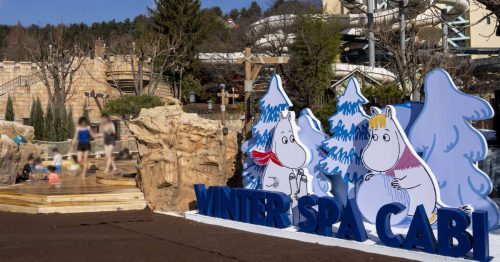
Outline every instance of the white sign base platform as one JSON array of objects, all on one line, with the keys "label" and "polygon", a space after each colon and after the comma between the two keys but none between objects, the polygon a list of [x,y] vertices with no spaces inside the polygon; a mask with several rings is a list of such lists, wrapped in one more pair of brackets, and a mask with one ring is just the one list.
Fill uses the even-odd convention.
[{"label": "white sign base platform", "polygon": [[[315,243],[327,246],[333,246],[352,249],[375,254],[404,258],[421,261],[472,261],[472,260],[435,255],[422,252],[388,247],[380,244],[376,232],[375,225],[364,223],[368,236],[368,240],[364,242],[359,242],[340,239],[333,237],[328,237],[312,234],[299,232],[296,227],[289,227],[285,229],[280,229],[251,224],[217,218],[201,215],[196,211],[189,211],[184,213],[184,218],[197,222],[229,228],[254,233],[311,243]],[[500,261],[500,230],[490,231],[490,256],[494,257],[493,261]],[[403,229],[393,228],[394,233],[406,234],[406,230]],[[333,228],[334,233],[338,230],[338,222]]]}]

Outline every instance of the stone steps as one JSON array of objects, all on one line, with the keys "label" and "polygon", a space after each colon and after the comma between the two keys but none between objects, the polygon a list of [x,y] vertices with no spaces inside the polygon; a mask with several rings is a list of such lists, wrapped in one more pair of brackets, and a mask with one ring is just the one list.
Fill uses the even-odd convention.
[{"label": "stone steps", "polygon": [[161,82],[163,83],[159,83],[159,85],[157,88],[155,95],[159,97],[163,100],[168,97],[173,97],[170,86],[169,86],[165,83]]}]

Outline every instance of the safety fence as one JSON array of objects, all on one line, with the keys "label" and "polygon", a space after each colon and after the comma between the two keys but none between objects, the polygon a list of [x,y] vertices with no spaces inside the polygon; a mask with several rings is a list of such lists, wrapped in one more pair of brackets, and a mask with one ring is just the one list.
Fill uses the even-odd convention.
[{"label": "safety fence", "polygon": [[[73,146],[71,140],[67,140],[69,141],[55,142],[39,141],[34,144],[39,145],[42,151],[41,157],[45,159],[49,159],[53,157],[54,153],[52,152],[53,148],[57,148],[60,154],[64,156],[69,156],[77,153],[77,149],[76,145]],[[125,140],[117,140],[114,148],[112,153],[117,154],[127,148],[131,154],[138,153],[138,148],[136,140],[134,138],[130,138]],[[104,154],[104,139],[98,139],[91,142],[91,147],[90,154],[91,156]]]}]

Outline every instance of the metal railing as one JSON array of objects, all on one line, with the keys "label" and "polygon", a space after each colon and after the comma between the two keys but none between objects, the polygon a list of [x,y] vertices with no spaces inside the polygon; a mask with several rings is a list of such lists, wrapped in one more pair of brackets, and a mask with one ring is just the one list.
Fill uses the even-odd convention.
[{"label": "metal railing", "polygon": [[[44,159],[51,159],[54,154],[52,151],[53,148],[57,148],[61,155],[65,156],[69,156],[77,153],[76,145],[72,146],[71,140],[67,140],[69,141],[55,142],[39,141],[35,144],[39,145],[42,151],[41,157]],[[114,148],[113,153],[116,154],[125,149],[129,150],[131,154],[138,153],[138,149],[136,141],[134,138],[132,138],[125,140],[117,140]],[[91,142],[91,150],[89,154],[92,156],[104,154],[104,139],[98,139]]]},{"label": "metal railing", "polygon": [[31,75],[25,76],[22,75],[15,78],[1,85],[0,86],[0,96],[2,96],[20,87],[26,86],[26,87],[34,84],[42,80],[41,79],[39,73],[40,72],[38,72]]}]

